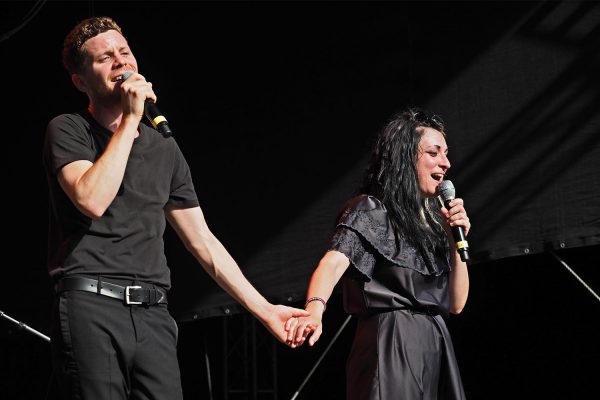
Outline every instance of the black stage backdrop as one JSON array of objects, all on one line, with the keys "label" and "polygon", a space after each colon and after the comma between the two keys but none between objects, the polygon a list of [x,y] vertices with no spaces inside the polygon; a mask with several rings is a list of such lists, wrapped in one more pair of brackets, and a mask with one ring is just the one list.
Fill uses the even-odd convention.
[{"label": "black stage backdrop", "polygon": [[[46,184],[40,160],[44,129],[53,116],[85,107],[85,98],[74,89],[60,63],[61,41],[72,25],[90,15],[111,15],[121,24],[139,61],[141,71],[154,85],[160,104],[192,169],[195,183],[208,224],[237,260],[247,277],[270,301],[301,305],[311,272],[325,250],[338,210],[359,184],[373,137],[390,115],[406,105],[421,105],[442,115],[447,123],[452,168],[449,176],[466,202],[473,226],[469,239],[475,261],[472,267],[474,312],[457,331],[491,330],[502,336],[515,309],[533,313],[544,307],[546,288],[567,298],[583,288],[542,279],[552,259],[543,257],[551,248],[587,265],[589,277],[596,280],[600,239],[600,89],[596,77],[600,68],[600,4],[596,2],[557,1],[453,2],[297,2],[26,1],[0,3],[0,47],[3,82],[3,150],[5,230],[5,278],[10,287],[2,291],[0,309],[46,332],[52,288],[45,271],[47,203]],[[212,282],[177,240],[171,229],[166,231],[166,248],[173,279],[171,310],[181,323],[241,312],[235,302]],[[3,347],[2,357],[16,365],[5,378],[31,362],[46,366],[47,360],[35,352],[25,361],[14,350]],[[467,373],[477,377],[490,354],[469,348],[469,354],[479,360],[465,360]],[[16,339],[12,330],[5,341],[27,349],[35,339]],[[536,288],[527,294],[508,284],[514,278]],[[499,361],[507,370],[515,368],[507,354]],[[458,349],[468,349],[467,334],[457,340]],[[497,303],[510,300],[520,302],[501,311]],[[527,329],[525,315],[512,321]],[[500,311],[499,320],[489,317],[488,310]],[[594,301],[585,292],[580,301]],[[478,393],[472,379],[470,393]],[[590,358],[598,361],[597,347]],[[559,323],[548,328],[564,330]]]}]

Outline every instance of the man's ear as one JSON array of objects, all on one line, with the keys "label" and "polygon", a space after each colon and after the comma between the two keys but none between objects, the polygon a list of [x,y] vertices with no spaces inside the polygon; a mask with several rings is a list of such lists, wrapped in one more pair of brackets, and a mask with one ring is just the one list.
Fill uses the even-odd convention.
[{"label": "man's ear", "polygon": [[75,73],[71,75],[71,79],[73,83],[78,90],[82,92],[87,93],[87,86],[83,80],[82,80],[78,74]]}]

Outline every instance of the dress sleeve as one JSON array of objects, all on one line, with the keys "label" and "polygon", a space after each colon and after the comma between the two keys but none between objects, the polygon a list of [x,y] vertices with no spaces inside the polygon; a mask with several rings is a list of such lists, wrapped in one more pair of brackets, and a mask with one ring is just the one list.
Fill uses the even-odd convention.
[{"label": "dress sleeve", "polygon": [[375,267],[376,259],[372,246],[362,237],[356,231],[344,226],[338,226],[333,235],[329,248],[330,250],[334,250],[344,254],[350,261],[358,276],[366,281],[370,281]]}]

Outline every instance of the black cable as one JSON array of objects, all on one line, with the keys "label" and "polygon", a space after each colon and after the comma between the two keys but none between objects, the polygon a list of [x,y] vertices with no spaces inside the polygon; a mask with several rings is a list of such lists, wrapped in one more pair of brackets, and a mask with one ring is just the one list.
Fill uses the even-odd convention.
[{"label": "black cable", "polygon": [[595,297],[599,302],[600,300],[600,296],[596,293],[594,291],[588,284],[575,273],[575,271],[566,264],[551,248],[549,252],[552,256],[556,258],[558,262],[564,266],[567,270],[569,272]]},{"label": "black cable", "polygon": [[333,338],[319,358],[311,370],[308,374],[290,400],[295,400],[314,372],[332,346],[347,324],[348,324],[352,317],[352,315],[348,315],[348,316],[336,333]]},{"label": "black cable", "polygon": [[4,318],[15,324],[20,329],[22,329],[31,333],[41,338],[50,343],[51,341],[50,337],[49,337],[21,322],[7,315],[7,314],[0,310],[0,318]]},{"label": "black cable", "polygon": [[4,42],[20,30],[33,19],[33,18],[40,10],[46,2],[48,0],[38,0],[28,12],[25,16],[22,22],[15,28],[5,33],[0,36],[0,43]]}]

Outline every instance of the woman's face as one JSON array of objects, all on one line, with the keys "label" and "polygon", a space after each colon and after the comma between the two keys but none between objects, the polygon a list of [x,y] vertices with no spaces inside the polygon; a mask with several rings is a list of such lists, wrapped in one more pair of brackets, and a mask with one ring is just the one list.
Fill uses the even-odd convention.
[{"label": "woman's face", "polygon": [[422,133],[417,156],[416,167],[420,190],[422,197],[433,197],[438,195],[438,186],[442,181],[446,172],[450,167],[450,162],[447,157],[448,149],[444,136],[441,132],[429,127],[422,127],[418,130]]}]

